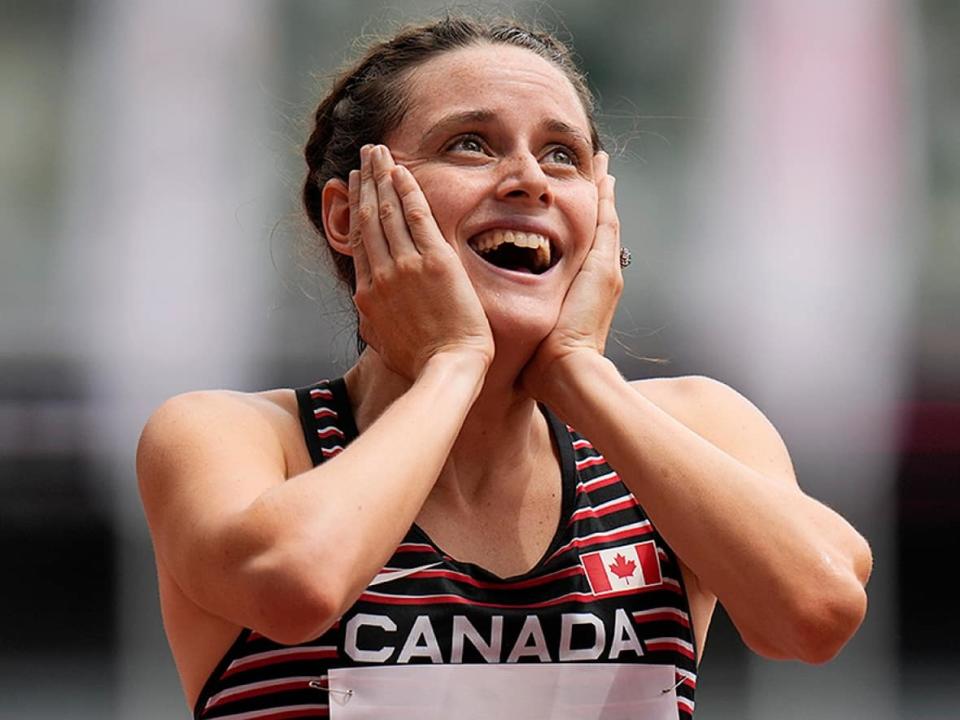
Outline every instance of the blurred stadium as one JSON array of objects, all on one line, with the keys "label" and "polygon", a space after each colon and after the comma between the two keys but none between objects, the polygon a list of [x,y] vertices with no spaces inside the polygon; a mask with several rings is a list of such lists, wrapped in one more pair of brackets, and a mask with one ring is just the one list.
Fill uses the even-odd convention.
[{"label": "blurred stadium", "polygon": [[[960,622],[945,582],[955,569],[960,496],[960,4],[947,0],[728,0],[720,3],[551,0],[498,5],[571,36],[599,98],[625,234],[634,256],[609,352],[627,377],[706,373],[748,395],[778,427],[790,448],[802,487],[847,516],[871,540],[876,564],[867,623],[837,659],[823,667],[768,661],[750,654],[719,612],[701,667],[697,719],[957,718]],[[132,459],[140,428],[157,403],[178,392],[209,386],[248,390],[297,385],[343,373],[353,357],[351,316],[317,262],[297,204],[307,123],[331,73],[370,35],[445,8],[438,2],[211,1],[0,0],[0,637],[0,718],[188,718],[161,627],[150,544],[136,490]]]}]

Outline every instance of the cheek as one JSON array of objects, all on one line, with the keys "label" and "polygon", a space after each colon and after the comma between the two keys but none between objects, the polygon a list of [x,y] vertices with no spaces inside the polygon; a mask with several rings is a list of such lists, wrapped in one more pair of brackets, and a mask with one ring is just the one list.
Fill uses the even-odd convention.
[{"label": "cheek", "polygon": [[453,173],[446,169],[425,166],[413,171],[442,233],[447,240],[451,241],[456,237],[459,224],[472,206],[475,194],[471,186],[471,178],[465,176],[461,173]]},{"label": "cheek", "polygon": [[598,213],[597,202],[597,194],[595,188],[590,191],[584,192],[582,197],[576,199],[569,207],[569,215],[571,222],[573,235],[577,240],[577,252],[584,257],[592,245],[595,233]]}]

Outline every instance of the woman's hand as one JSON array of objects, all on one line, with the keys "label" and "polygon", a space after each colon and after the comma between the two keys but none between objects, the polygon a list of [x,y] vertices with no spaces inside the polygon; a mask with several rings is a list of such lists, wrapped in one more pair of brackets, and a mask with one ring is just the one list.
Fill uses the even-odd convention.
[{"label": "woman's hand", "polygon": [[603,354],[607,336],[623,286],[622,270],[619,263],[619,223],[614,200],[614,178],[607,173],[608,155],[601,151],[594,158],[594,169],[598,192],[598,206],[597,225],[592,246],[566,294],[556,326],[540,344],[521,375],[521,384],[534,397],[545,402],[551,374],[559,361],[579,353]]},{"label": "woman's hand", "polygon": [[391,370],[413,381],[430,358],[442,353],[465,353],[477,355],[488,368],[494,354],[494,342],[489,324],[478,297],[457,255],[441,234],[424,195],[408,168],[396,164],[386,146],[364,146],[361,152],[361,168],[349,175],[350,230],[357,276],[357,287],[354,299],[359,312],[361,337],[376,351]]}]

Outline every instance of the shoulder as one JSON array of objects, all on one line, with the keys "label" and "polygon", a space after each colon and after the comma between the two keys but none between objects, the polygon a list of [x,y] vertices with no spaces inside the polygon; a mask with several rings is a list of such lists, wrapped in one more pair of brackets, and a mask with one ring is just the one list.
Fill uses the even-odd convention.
[{"label": "shoulder", "polygon": [[765,475],[790,482],[796,482],[792,463],[782,437],[762,411],[741,393],[721,381],[703,375],[692,375],[670,378],[655,378],[630,382],[631,386],[664,411],[709,442],[750,467]]},{"label": "shoulder", "polygon": [[299,422],[296,397],[293,390],[279,389],[253,393],[218,390],[193,391],[177,395],[165,401],[152,413],[143,430],[137,450],[137,464],[140,471],[203,451],[215,453],[219,450],[233,451],[240,447],[283,458],[286,437]]}]

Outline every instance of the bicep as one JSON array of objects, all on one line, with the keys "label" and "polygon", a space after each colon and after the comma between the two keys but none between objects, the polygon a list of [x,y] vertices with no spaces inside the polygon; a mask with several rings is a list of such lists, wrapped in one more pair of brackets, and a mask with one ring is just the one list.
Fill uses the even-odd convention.
[{"label": "bicep", "polygon": [[[143,503],[156,553],[185,594],[204,608],[228,618],[245,614],[244,609],[231,606],[244,601],[231,585],[243,581],[239,570],[246,552],[235,540],[241,535],[235,530],[244,512],[260,495],[284,481],[285,469],[282,447],[270,423],[247,402],[229,394],[216,392],[181,395],[166,402],[152,416],[143,431],[137,453],[137,476]],[[244,538],[253,545],[256,538]]]}]

